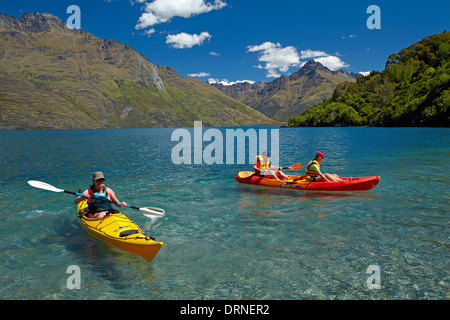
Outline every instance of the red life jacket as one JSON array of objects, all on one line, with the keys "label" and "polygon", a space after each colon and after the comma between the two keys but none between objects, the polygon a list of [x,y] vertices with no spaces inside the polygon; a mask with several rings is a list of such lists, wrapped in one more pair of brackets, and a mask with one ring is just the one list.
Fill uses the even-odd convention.
[{"label": "red life jacket", "polygon": [[90,197],[91,197],[88,201],[89,212],[93,214],[104,211],[109,211],[112,209],[111,202],[107,201],[106,199],[110,200],[112,201],[107,192],[107,188],[103,186],[103,192],[96,192],[92,187],[88,189],[89,198]]}]

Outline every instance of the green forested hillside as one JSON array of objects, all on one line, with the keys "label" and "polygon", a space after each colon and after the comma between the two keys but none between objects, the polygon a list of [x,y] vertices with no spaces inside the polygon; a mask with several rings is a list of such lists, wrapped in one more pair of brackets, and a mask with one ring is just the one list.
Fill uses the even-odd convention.
[{"label": "green forested hillside", "polygon": [[363,125],[380,126],[449,126],[450,122],[450,33],[445,32],[430,36],[419,41],[395,54],[389,55],[385,69],[381,72],[373,72],[367,76],[358,78],[357,83],[346,82],[337,86],[332,97],[316,105],[299,116],[289,119],[289,126],[329,126],[344,125],[359,126]]}]

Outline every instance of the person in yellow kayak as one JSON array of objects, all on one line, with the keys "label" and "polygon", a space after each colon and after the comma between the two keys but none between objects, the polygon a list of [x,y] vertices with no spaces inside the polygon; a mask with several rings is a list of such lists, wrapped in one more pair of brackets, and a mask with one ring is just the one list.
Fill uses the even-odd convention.
[{"label": "person in yellow kayak", "polygon": [[256,163],[255,163],[253,168],[256,174],[259,175],[264,176],[271,175],[277,179],[277,180],[281,180],[279,176],[283,178],[284,179],[288,179],[288,177],[281,171],[283,167],[277,167],[271,166],[269,158],[270,156],[270,152],[268,151],[263,151],[261,155],[256,156]]},{"label": "person in yellow kayak", "polygon": [[324,153],[320,152],[317,152],[315,158],[309,162],[306,168],[305,172],[306,174],[312,182],[334,182],[345,181],[334,175],[326,173],[324,175],[320,170],[320,164],[324,159]]},{"label": "person in yellow kayak", "polygon": [[111,203],[105,199],[116,202],[120,202],[121,204],[120,206],[116,204],[117,207],[120,208],[124,207],[128,204],[125,202],[121,202],[117,198],[113,190],[108,187],[104,186],[105,178],[101,171],[93,172],[92,178],[93,184],[87,189],[83,192],[83,196],[78,196],[74,201],[75,205],[84,200],[88,200],[88,206],[89,210],[88,217],[93,218],[103,217],[109,214],[115,210],[112,208]]}]

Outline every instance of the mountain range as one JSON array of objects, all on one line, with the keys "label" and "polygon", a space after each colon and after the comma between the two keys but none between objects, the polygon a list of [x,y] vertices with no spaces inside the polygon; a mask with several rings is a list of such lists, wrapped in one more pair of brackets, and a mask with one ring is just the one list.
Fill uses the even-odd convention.
[{"label": "mountain range", "polygon": [[63,21],[49,13],[26,13],[18,19],[7,14],[0,14],[0,129],[37,129],[147,127],[173,127],[192,126],[195,120],[203,121],[203,126],[228,126],[273,125],[278,123],[257,111],[229,97],[203,81],[191,78],[181,77],[172,67],[156,65],[130,46],[113,40],[99,38],[83,30],[71,30]]},{"label": "mountain range", "polygon": [[193,126],[194,121],[202,121],[204,126],[246,126],[287,124],[293,126],[376,125],[383,126],[449,126],[450,101],[449,96],[450,41],[448,32],[429,36],[390,56],[382,72],[373,72],[368,76],[361,76],[340,70],[332,71],[316,61],[309,61],[300,69],[289,76],[283,76],[270,82],[240,83],[230,86],[211,84],[197,79],[180,76],[172,67],[156,65],[132,47],[114,40],[102,39],[82,30],[73,30],[57,17],[47,13],[26,13],[18,18],[0,13],[0,129],[49,129],[169,127]]},{"label": "mountain range", "polygon": [[356,82],[358,75],[348,72],[342,70],[332,71],[318,62],[310,60],[300,69],[289,76],[282,76],[270,82],[257,82],[253,84],[247,83],[239,83],[228,86],[218,83],[211,84],[231,97],[247,105],[271,118],[285,123],[290,118],[299,115],[316,104],[330,97],[337,86],[344,82]]}]

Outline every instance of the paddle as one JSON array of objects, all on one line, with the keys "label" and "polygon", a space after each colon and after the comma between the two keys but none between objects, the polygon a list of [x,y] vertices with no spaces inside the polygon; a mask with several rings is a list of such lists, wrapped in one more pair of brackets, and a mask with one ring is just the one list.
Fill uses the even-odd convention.
[{"label": "paddle", "polygon": [[[35,180],[31,180],[27,183],[33,187],[43,189],[48,191],[57,192],[62,192],[78,196],[85,196],[81,193],[73,192],[57,188],[47,183]],[[125,206],[133,209],[138,210],[147,217],[152,219],[156,217],[164,217],[165,213],[164,209],[152,207],[148,207],[140,208],[129,205]],[[120,206],[122,203],[113,201],[103,197],[101,198],[109,202]]]},{"label": "paddle", "polygon": [[[253,175],[256,172],[248,171],[242,171],[238,173],[238,174],[240,178],[247,178]],[[302,168],[302,164],[300,163],[296,163],[289,167],[282,167],[282,169],[299,170]]]},{"label": "paddle", "polygon": [[296,163],[291,166],[289,167],[283,167],[282,169],[298,170],[300,170],[302,168],[302,164],[300,163]]}]

